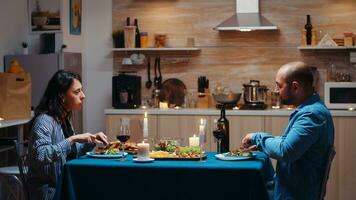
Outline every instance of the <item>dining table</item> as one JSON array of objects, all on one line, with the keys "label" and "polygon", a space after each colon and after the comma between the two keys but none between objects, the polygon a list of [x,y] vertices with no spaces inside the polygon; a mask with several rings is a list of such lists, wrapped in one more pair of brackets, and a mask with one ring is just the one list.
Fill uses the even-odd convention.
[{"label": "dining table", "polygon": [[66,200],[82,199],[165,199],[169,200],[226,199],[262,200],[269,199],[266,183],[271,181],[274,175],[274,171],[270,159],[265,153],[259,152],[255,152],[251,159],[230,161],[216,159],[214,152],[207,152],[207,157],[204,161],[194,160],[155,160],[151,162],[140,163],[133,160],[133,155],[128,155],[125,161],[120,161],[120,159],[111,159],[93,158],[86,155],[70,161],[65,164],[60,178],[57,184],[56,190],[55,199],[68,199]]}]

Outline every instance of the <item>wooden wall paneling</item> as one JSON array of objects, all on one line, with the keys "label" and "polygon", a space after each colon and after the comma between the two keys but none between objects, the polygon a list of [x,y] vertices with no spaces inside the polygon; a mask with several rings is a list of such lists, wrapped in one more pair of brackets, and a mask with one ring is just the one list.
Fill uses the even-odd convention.
[{"label": "wooden wall paneling", "polygon": [[[356,199],[355,189],[356,181],[355,177],[354,172],[356,168],[356,158],[353,153],[356,152],[356,148],[355,144],[356,138],[355,130],[356,118],[352,117],[334,117],[335,130],[336,142],[335,140],[336,148],[336,156],[332,166],[330,180],[329,178],[328,192],[333,192],[329,195],[333,198],[329,199]],[[335,194],[334,188],[338,188]]]},{"label": "wooden wall paneling", "polygon": [[[356,18],[356,2],[352,0],[346,0],[341,3],[337,0],[319,0],[313,1],[303,0],[299,1],[287,0],[280,0],[260,1],[262,14],[279,27],[279,31],[264,31],[242,32],[233,31],[227,32],[215,32],[212,28],[235,13],[235,1],[231,0],[189,0],[171,1],[157,0],[153,1],[113,0],[113,29],[122,29],[125,23],[126,17],[138,18],[140,30],[148,32],[151,47],[153,43],[153,33],[166,33],[168,37],[168,45],[172,47],[184,47],[188,37],[194,37],[196,46],[202,49],[199,56],[190,58],[189,62],[179,64],[163,63],[163,77],[181,77],[189,89],[196,89],[196,78],[200,75],[206,75],[213,82],[221,81],[228,86],[238,89],[248,80],[256,77],[264,84],[272,89],[277,70],[283,64],[297,60],[302,60],[321,69],[321,86],[325,80],[325,72],[330,63],[334,63],[339,67],[347,68],[354,77],[356,77],[356,71],[350,62],[348,52],[300,52],[297,48],[300,44],[300,35],[306,21],[306,14],[311,14],[313,26],[317,29],[329,34],[333,37],[341,37],[343,32],[350,31],[356,32],[356,23],[350,23],[350,19]],[[122,58],[114,53],[114,71],[127,70],[120,64]],[[147,73],[145,67],[134,69],[142,78],[143,85],[147,79]],[[144,96],[149,97],[151,92],[142,86],[142,92]],[[319,93],[323,94],[323,87],[319,87]]]}]

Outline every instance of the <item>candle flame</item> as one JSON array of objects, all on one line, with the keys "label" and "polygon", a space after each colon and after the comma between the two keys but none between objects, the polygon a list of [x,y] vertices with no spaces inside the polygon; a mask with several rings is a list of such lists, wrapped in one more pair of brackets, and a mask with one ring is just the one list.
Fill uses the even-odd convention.
[{"label": "candle flame", "polygon": [[204,121],[202,117],[200,120],[200,125],[203,125]]},{"label": "candle flame", "polygon": [[147,118],[147,112],[144,112],[144,117]]},{"label": "candle flame", "polygon": [[193,133],[193,137],[196,137],[195,133],[194,135]]},{"label": "candle flame", "polygon": [[145,143],[143,139],[142,144],[144,144]]}]

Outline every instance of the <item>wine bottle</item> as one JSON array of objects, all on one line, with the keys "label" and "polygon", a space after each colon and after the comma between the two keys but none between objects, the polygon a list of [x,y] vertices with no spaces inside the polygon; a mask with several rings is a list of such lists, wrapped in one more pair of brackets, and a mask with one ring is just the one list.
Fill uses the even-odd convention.
[{"label": "wine bottle", "polygon": [[224,153],[229,151],[229,122],[227,118],[226,117],[225,112],[225,108],[224,104],[221,108],[221,113],[220,117],[217,122],[218,126],[217,128],[219,129],[223,129],[225,133],[225,134],[221,141],[221,153]]},{"label": "wine bottle", "polygon": [[134,26],[136,26],[135,41],[135,46],[136,48],[140,48],[141,47],[140,32],[138,26],[138,20],[136,19],[134,19]]},{"label": "wine bottle", "polygon": [[312,31],[313,25],[312,27],[310,15],[307,15],[307,21],[304,27],[306,31],[306,43],[307,45],[311,45],[312,41]]},{"label": "wine bottle", "polygon": [[130,26],[130,17],[127,17],[126,20],[126,26]]}]

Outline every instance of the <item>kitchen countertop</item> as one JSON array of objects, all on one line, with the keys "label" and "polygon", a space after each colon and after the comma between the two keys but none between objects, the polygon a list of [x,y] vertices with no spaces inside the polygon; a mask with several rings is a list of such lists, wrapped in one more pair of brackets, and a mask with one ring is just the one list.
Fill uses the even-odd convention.
[{"label": "kitchen countertop", "polygon": [[[114,115],[118,114],[123,115],[144,114],[145,111],[149,114],[160,115],[220,115],[220,110],[214,108],[202,109],[185,108],[177,109],[157,109],[151,108],[149,109],[105,109],[105,115]],[[231,116],[289,116],[294,110],[282,109],[267,109],[265,110],[226,110],[226,115]],[[340,110],[330,110],[333,116],[345,116],[356,117],[356,111]]]}]

